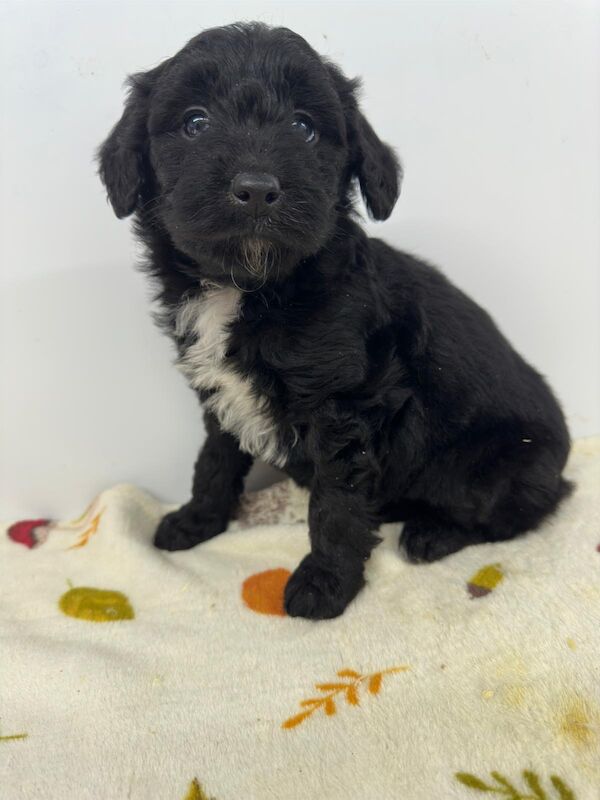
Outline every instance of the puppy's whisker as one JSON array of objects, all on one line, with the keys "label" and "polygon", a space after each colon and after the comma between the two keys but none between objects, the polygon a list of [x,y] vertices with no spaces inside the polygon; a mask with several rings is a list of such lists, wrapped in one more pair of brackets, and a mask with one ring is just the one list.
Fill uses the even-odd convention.
[{"label": "puppy's whisker", "polygon": [[210,206],[206,206],[200,205],[194,213],[190,215],[187,219],[188,223],[194,223],[203,217],[205,217],[207,213],[210,209]]}]

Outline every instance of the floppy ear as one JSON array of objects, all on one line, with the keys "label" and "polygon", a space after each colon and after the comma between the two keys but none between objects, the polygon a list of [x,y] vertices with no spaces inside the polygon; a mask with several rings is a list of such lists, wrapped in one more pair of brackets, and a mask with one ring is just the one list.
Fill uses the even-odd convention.
[{"label": "floppy ear", "polygon": [[402,168],[397,156],[391,147],[380,140],[368,121],[357,106],[356,94],[360,88],[360,79],[347,79],[335,64],[327,63],[328,68],[342,102],[345,117],[349,150],[350,154],[348,168],[350,176],[358,179],[360,190],[370,216],[376,220],[385,220],[390,216],[399,195],[402,176]]},{"label": "floppy ear", "polygon": [[353,171],[358,179],[362,195],[370,216],[376,220],[385,220],[390,216],[399,195],[402,174],[399,160],[391,147],[380,140],[363,114],[357,108],[354,114],[354,133],[355,145]]},{"label": "floppy ear", "polygon": [[107,190],[108,198],[117,217],[122,218],[131,215],[138,207],[140,195],[144,180],[147,144],[147,124],[148,102],[152,82],[150,78],[151,72],[132,76],[128,79],[129,91],[124,110],[121,117],[97,152],[98,168],[99,175]]}]

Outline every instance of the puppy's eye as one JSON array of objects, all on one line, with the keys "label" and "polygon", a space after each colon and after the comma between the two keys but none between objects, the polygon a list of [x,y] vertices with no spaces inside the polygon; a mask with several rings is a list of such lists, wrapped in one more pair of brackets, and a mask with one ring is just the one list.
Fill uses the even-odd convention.
[{"label": "puppy's eye", "polygon": [[194,138],[209,128],[210,122],[207,111],[203,109],[196,109],[186,115],[183,125],[183,130],[186,136],[190,138]]},{"label": "puppy's eye", "polygon": [[296,113],[292,122],[292,129],[303,138],[305,142],[310,143],[315,141],[317,137],[317,133],[312,119],[305,113],[298,112]]}]

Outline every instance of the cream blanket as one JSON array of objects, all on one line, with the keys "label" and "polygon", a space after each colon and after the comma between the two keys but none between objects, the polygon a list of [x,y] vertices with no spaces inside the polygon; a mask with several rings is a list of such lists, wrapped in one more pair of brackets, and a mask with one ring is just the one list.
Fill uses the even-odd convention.
[{"label": "cream blanket", "polygon": [[567,472],[579,488],[542,530],[510,542],[472,547],[433,565],[409,566],[397,552],[399,525],[383,527],[384,540],[367,565],[368,584],[341,618],[317,623],[284,617],[280,598],[288,574],[308,550],[305,493],[286,482],[245,498],[239,517],[228,532],[188,552],[168,554],[151,547],[152,532],[165,508],[142,490],[122,484],[101,494],[79,520],[71,523],[25,522],[0,531],[1,622],[0,683],[0,800],[270,800],[350,800],[464,800],[496,797],[511,800],[597,800],[600,796],[600,438],[576,443]]}]

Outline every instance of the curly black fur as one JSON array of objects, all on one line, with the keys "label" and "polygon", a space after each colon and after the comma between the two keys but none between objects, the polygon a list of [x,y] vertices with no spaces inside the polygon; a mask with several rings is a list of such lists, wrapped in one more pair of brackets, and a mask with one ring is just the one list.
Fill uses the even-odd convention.
[{"label": "curly black fur", "polygon": [[[542,377],[515,352],[487,314],[432,267],[362,232],[352,206],[355,180],[373,219],[388,218],[399,193],[400,166],[392,148],[381,142],[357,106],[358,80],[350,80],[292,31],[251,22],[209,30],[192,39],[181,51],[149,72],[132,76],[125,112],[99,151],[100,173],[117,216],[135,215],[135,229],[148,251],[147,271],[157,281],[161,323],[176,342],[180,357],[207,408],[207,438],[197,462],[191,502],[164,518],[154,539],[158,548],[188,548],[224,530],[239,496],[253,456],[241,450],[239,441],[265,441],[292,478],[311,488],[309,514],[311,551],[290,579],[285,598],[288,613],[317,619],[340,615],[363,585],[364,563],[379,540],[374,532],[383,521],[406,519],[401,541],[411,561],[431,561],[477,542],[505,540],[537,526],[571,488],[561,475],[569,450],[569,435],[559,406]],[[251,172],[277,176],[283,195],[264,216],[250,216],[231,193],[234,175]],[[239,302],[224,325],[225,345],[203,355],[195,314],[209,296]],[[226,395],[217,371],[211,381],[193,373],[193,364],[211,364],[220,352],[219,366],[256,400],[256,409],[239,412],[235,392]],[[192,140],[181,131],[189,108],[205,109],[211,124]],[[290,125],[298,109],[311,116],[318,136],[309,143]]]}]

